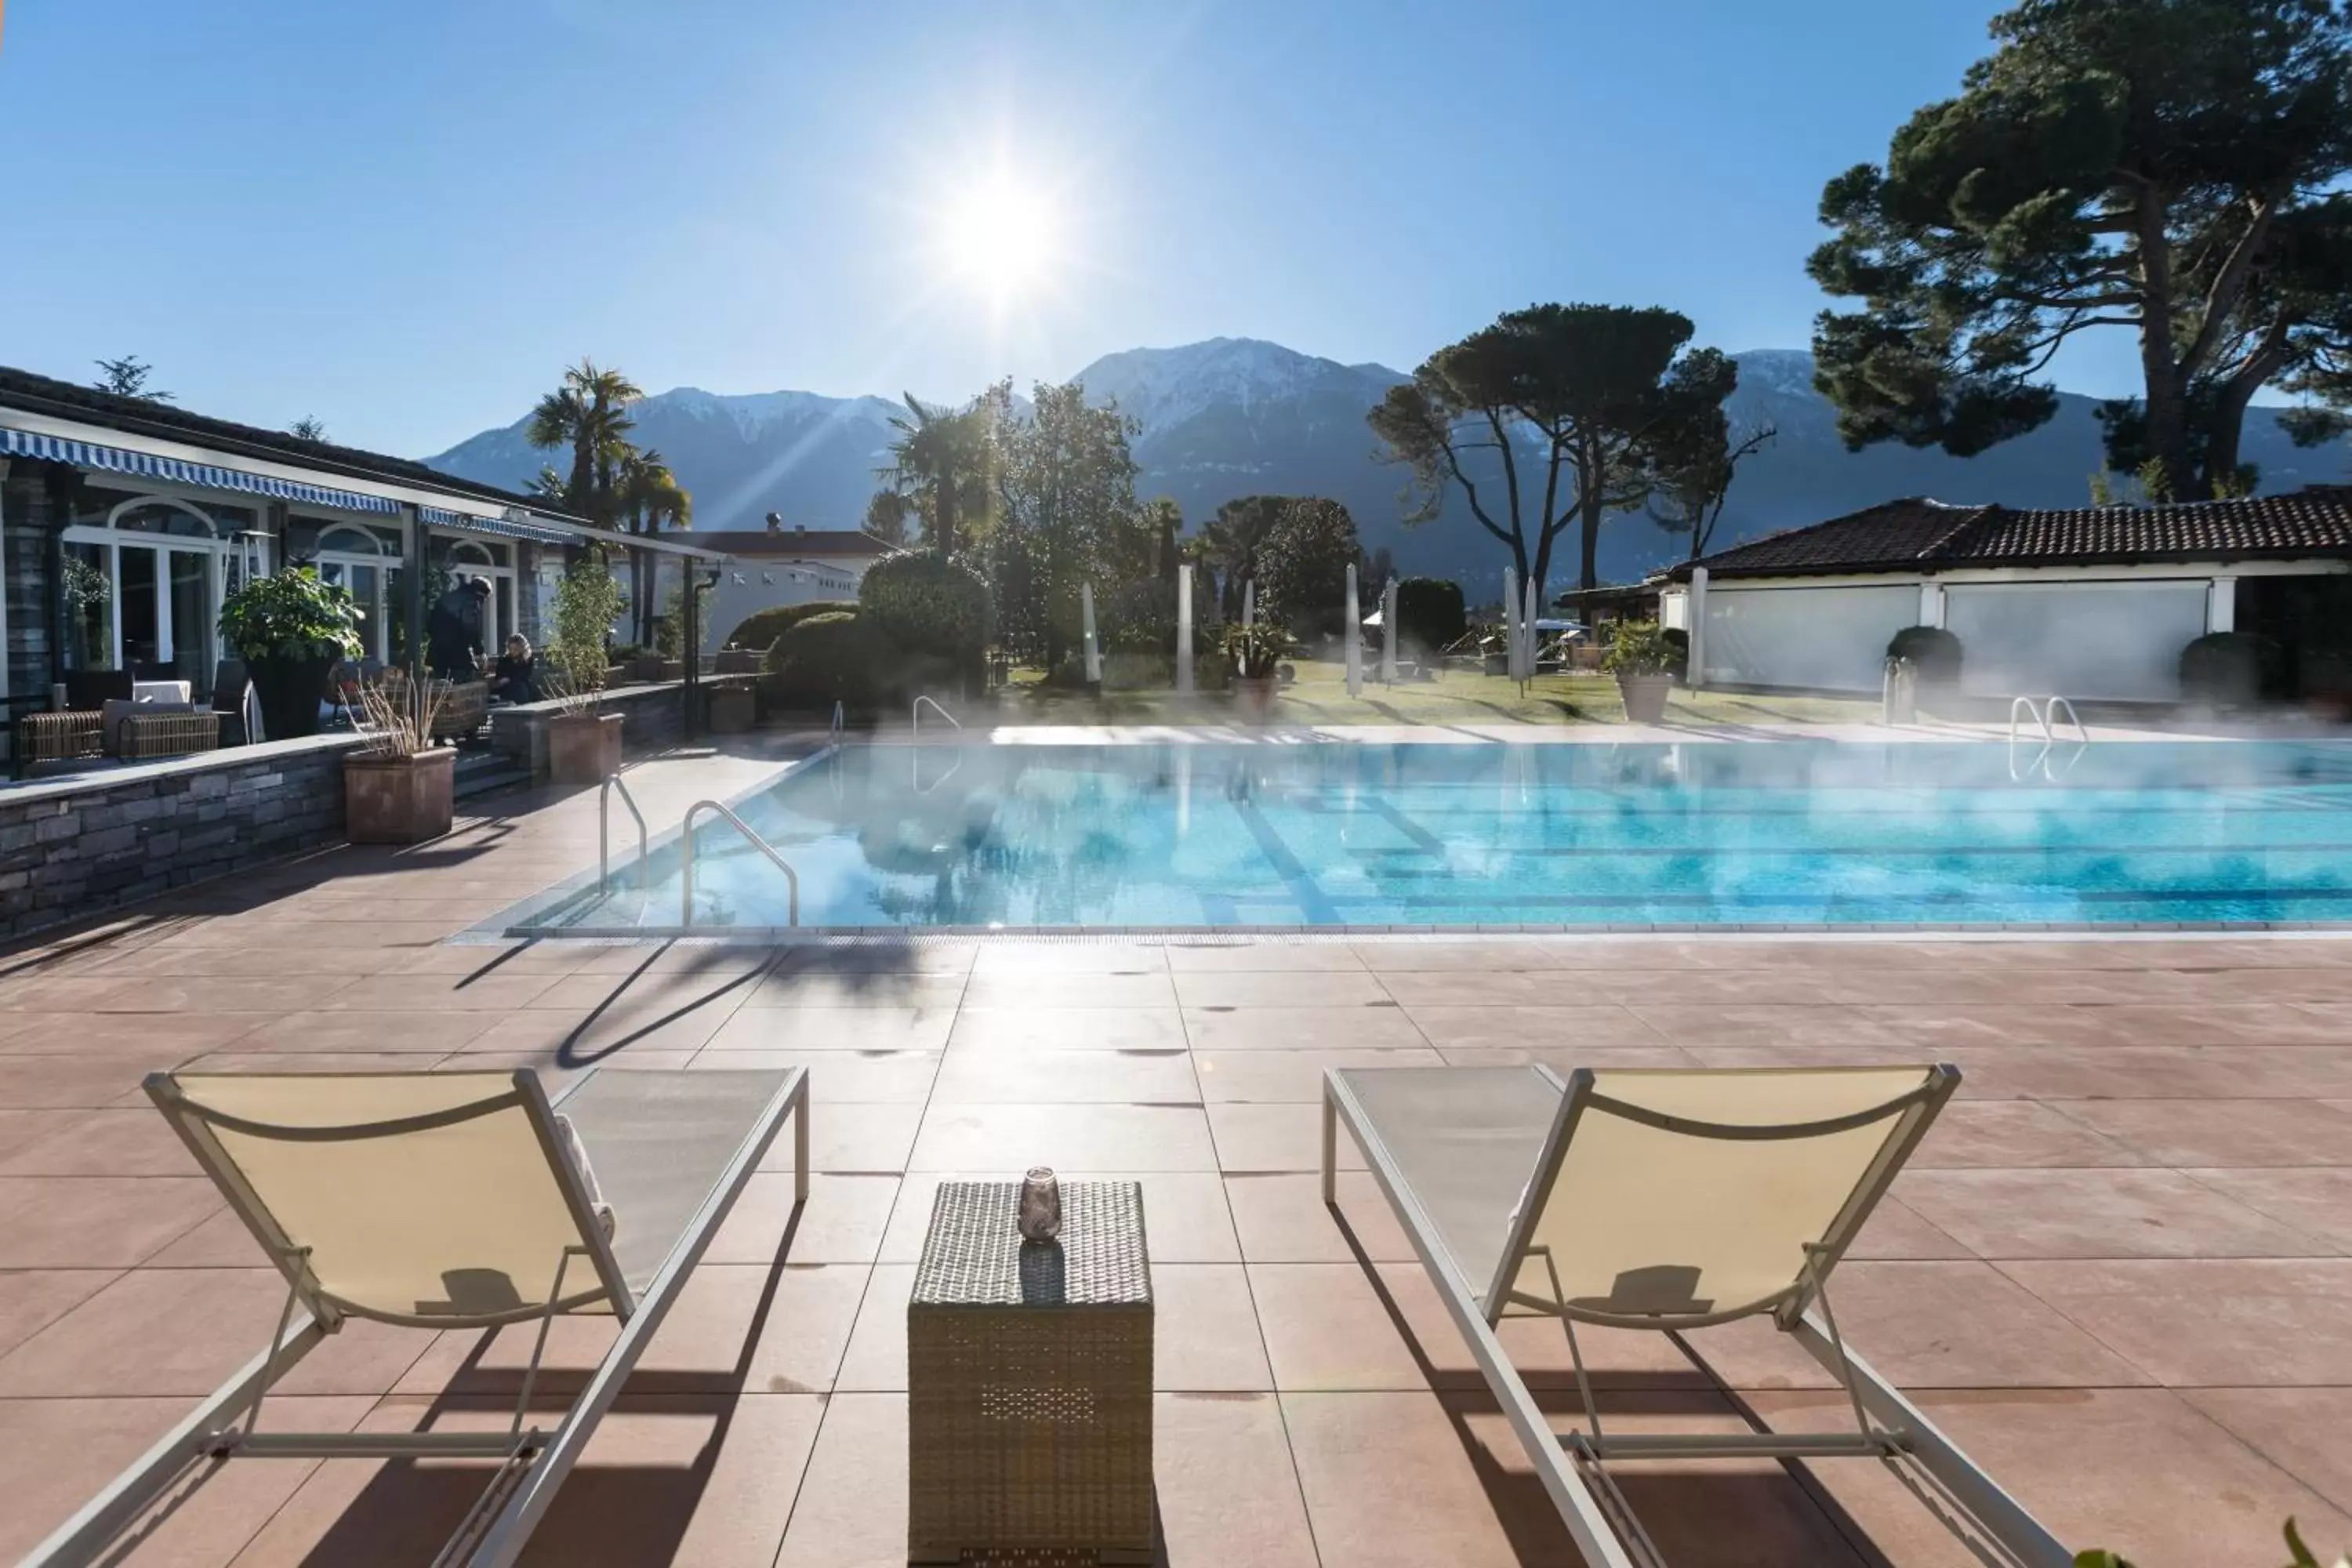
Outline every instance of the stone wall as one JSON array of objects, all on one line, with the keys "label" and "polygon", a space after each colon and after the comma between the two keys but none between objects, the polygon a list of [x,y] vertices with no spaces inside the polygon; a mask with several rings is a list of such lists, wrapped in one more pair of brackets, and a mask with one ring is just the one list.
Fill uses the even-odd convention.
[{"label": "stone wall", "polygon": [[0,485],[0,593],[5,593],[6,632],[5,657],[9,693],[47,696],[51,679],[50,621],[48,551],[57,519],[47,479],[47,465],[20,458],[7,459],[8,476]]},{"label": "stone wall", "polygon": [[[662,682],[610,689],[602,696],[602,710],[622,714],[625,749],[634,753],[672,745],[682,739],[682,682]],[[489,716],[491,747],[520,766],[527,766],[535,778],[544,778],[548,772],[546,724],[565,710],[561,701],[544,701],[494,708]],[[705,677],[698,684],[706,691],[723,685],[751,685],[752,677]]]},{"label": "stone wall", "polygon": [[341,734],[266,743],[0,790],[0,940],[101,911],[341,838],[343,817],[342,758],[362,742],[354,736]]}]

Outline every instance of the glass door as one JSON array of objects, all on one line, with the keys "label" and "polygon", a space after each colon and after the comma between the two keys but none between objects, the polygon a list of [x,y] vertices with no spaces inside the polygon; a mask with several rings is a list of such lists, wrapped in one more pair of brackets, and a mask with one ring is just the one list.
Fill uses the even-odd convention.
[{"label": "glass door", "polygon": [[168,552],[170,586],[167,658],[173,668],[174,679],[189,682],[194,700],[208,702],[215,657],[217,598],[213,552],[174,550]]},{"label": "glass door", "polygon": [[164,658],[165,649],[160,558],[163,552],[156,547],[126,544],[119,547],[120,599],[117,628],[120,649],[119,668],[130,670],[135,679],[156,679],[156,668]]}]

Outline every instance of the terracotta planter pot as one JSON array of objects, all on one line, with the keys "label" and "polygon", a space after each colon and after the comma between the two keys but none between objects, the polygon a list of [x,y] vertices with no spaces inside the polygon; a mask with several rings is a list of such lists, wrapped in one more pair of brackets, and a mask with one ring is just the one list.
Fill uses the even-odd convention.
[{"label": "terracotta planter pot", "polygon": [[1617,682],[1629,722],[1655,723],[1663,721],[1673,683],[1671,676],[1662,672],[1652,674],[1620,674]]},{"label": "terracotta planter pot", "polygon": [[713,688],[709,693],[707,729],[712,734],[737,734],[746,732],[752,728],[754,714],[753,696],[751,689],[740,687]]},{"label": "terracotta planter pot", "polygon": [[414,844],[446,835],[452,826],[455,748],[442,747],[408,756],[350,756],[344,762],[347,837],[351,842],[364,844]]},{"label": "terracotta planter pot", "polygon": [[1235,676],[1230,679],[1229,687],[1234,695],[1235,705],[1246,721],[1254,722],[1263,721],[1269,714],[1277,683],[1274,676]]},{"label": "terracotta planter pot", "polygon": [[616,713],[588,713],[559,716],[548,721],[547,729],[550,781],[558,785],[595,785],[620,770],[623,753],[623,717]]}]

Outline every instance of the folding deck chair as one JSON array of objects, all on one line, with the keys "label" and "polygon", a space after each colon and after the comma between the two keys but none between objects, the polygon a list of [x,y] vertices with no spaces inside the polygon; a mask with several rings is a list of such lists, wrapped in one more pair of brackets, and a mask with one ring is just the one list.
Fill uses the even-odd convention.
[{"label": "folding deck chair", "polygon": [[[499,1459],[498,1469],[436,1563],[496,1568],[513,1563],[788,1115],[794,1119],[796,1202],[806,1200],[809,1157],[806,1070],[591,1071],[551,1105],[534,1072],[149,1076],[146,1090],[289,1282],[276,1332],[264,1351],[25,1560],[26,1568],[80,1568],[197,1468],[243,1457]],[[266,1394],[298,1362],[351,1318],[459,1331],[536,1321],[539,1332],[507,1432],[279,1433],[257,1430]],[[525,1423],[550,1321],[566,1313],[613,1313],[623,1325],[613,1345],[560,1424],[549,1431]]]},{"label": "folding deck chair", "polygon": [[[1825,1288],[1833,1268],[1960,1078],[1956,1067],[1574,1071],[1565,1082],[1544,1068],[1334,1069],[1326,1074],[1322,1149],[1324,1200],[1336,1208],[1337,1128],[1343,1121],[1403,1226],[1590,1568],[1656,1568],[1664,1560],[1606,1469],[1610,1459],[1871,1458],[1885,1462],[1987,1563],[2069,1568],[2074,1559],[2043,1527],[1842,1341]],[[1667,1331],[1694,1329],[1767,1314],[1832,1373],[1852,1403],[1854,1428],[1843,1432],[1640,1435],[1608,1432],[1575,1337],[1579,1323]],[[1499,1342],[1496,1326],[1505,1315],[1556,1316],[1568,1335],[1585,1429],[1556,1434]],[[1676,1342],[1713,1376],[1688,1340]]]}]

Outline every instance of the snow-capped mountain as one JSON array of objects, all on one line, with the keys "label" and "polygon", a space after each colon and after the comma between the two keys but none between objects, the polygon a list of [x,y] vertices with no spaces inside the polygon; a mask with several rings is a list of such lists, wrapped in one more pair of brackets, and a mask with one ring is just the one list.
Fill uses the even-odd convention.
[{"label": "snow-capped mountain", "polygon": [[[1113,398],[1138,421],[1139,494],[1172,496],[1195,528],[1224,500],[1253,493],[1323,494],[1349,506],[1368,548],[1390,547],[1403,571],[1458,577],[1477,595],[1498,584],[1504,555],[1457,500],[1434,521],[1404,527],[1403,470],[1381,461],[1364,416],[1405,374],[1376,363],[1348,365],[1257,340],[1221,338],[1173,348],[1129,350],[1103,357],[1076,374],[1093,396]],[[1812,387],[1812,356],[1801,351],[1763,349],[1738,354],[1741,379],[1728,406],[1735,426],[1770,422],[1780,432],[1773,444],[1743,464],[1714,546],[1835,516],[1899,495],[2051,507],[2084,504],[2101,450],[2092,399],[2068,394],[2049,425],[1970,460],[1888,444],[1849,454],[1836,437],[1834,410]],[[683,386],[635,405],[635,440],[661,450],[695,497],[697,526],[707,530],[754,528],[770,510],[812,527],[855,527],[875,487],[901,405],[883,397],[833,398],[799,391],[727,395]],[[2265,409],[2250,416],[2244,447],[2270,492],[2347,479],[2343,447],[2294,449]],[[519,489],[557,455],[530,448],[520,420],[425,460],[453,474]],[[1601,536],[1601,575],[1622,581],[1687,552],[1687,539],[1666,535],[1639,511],[1612,519]],[[1576,571],[1572,537],[1556,546],[1553,582],[1566,584]]]}]

